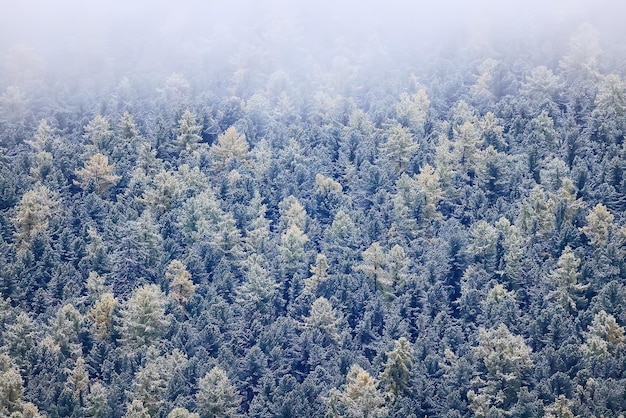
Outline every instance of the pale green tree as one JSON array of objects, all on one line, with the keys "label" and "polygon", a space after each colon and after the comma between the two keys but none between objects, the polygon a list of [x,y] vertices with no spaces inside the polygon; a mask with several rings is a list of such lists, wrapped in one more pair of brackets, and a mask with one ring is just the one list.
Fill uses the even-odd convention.
[{"label": "pale green tree", "polygon": [[197,405],[202,418],[233,418],[239,416],[238,412],[240,408],[241,398],[239,394],[224,370],[216,366],[209,371],[199,382],[199,390],[197,394]]},{"label": "pale green tree", "polygon": [[563,251],[557,262],[557,266],[548,277],[549,284],[555,288],[548,296],[564,307],[567,311],[572,312],[577,311],[578,307],[585,299],[579,295],[588,288],[588,285],[584,285],[577,283],[581,275],[579,270],[580,266],[580,260],[568,245]]},{"label": "pale green tree", "polygon": [[38,125],[37,130],[32,140],[25,140],[24,142],[28,144],[34,150],[38,152],[42,152],[46,150],[52,143],[56,138],[55,132],[46,119],[41,119]]},{"label": "pale green tree", "polygon": [[152,418],[147,408],[144,406],[142,401],[135,399],[128,405],[124,418]]},{"label": "pale green tree", "polygon": [[411,94],[405,92],[400,95],[400,99],[395,109],[398,120],[405,126],[409,128],[414,133],[420,135],[424,134],[424,128],[430,105],[430,101],[425,89],[421,88],[415,93]]},{"label": "pale green tree", "polygon": [[84,318],[81,314],[73,305],[68,303],[58,309],[54,318],[52,318],[50,325],[50,334],[57,347],[65,351],[73,352],[78,344],[78,334],[83,323]]},{"label": "pale green tree", "polygon": [[214,160],[214,166],[216,170],[220,171],[226,168],[234,161],[247,164],[249,147],[245,135],[237,132],[236,128],[231,126],[223,134],[218,137],[217,143],[213,144],[210,149],[210,154]]},{"label": "pale green tree", "polygon": [[165,278],[169,280],[169,294],[177,303],[184,307],[188,300],[194,293],[197,287],[193,282],[190,274],[183,263],[178,260],[173,260],[167,267],[165,274]]},{"label": "pale green tree", "polygon": [[547,406],[544,410],[544,418],[576,418],[577,416],[573,413],[571,409],[573,402],[564,395],[560,394],[555,400],[552,404]]},{"label": "pale green tree", "polygon": [[395,342],[393,350],[387,353],[387,361],[383,372],[381,376],[382,383],[386,386],[388,391],[393,395],[394,399],[396,399],[403,395],[408,389],[409,383],[411,376],[411,370],[413,363],[413,350],[410,343],[405,337],[402,337]]},{"label": "pale green tree", "polygon": [[89,384],[89,393],[86,399],[84,413],[85,411],[85,416],[92,418],[105,418],[111,415],[111,409],[108,404],[108,392],[105,386],[97,381]]},{"label": "pale green tree", "polygon": [[270,275],[269,271],[264,266],[267,262],[261,254],[250,254],[243,264],[246,281],[236,289],[236,299],[239,304],[263,311],[267,310],[267,306],[273,299],[277,292],[279,285]]},{"label": "pale green tree", "polygon": [[320,297],[313,302],[310,309],[309,315],[303,318],[303,328],[310,328],[319,329],[333,341],[337,341],[339,337],[339,332],[338,328],[341,321],[340,316],[329,301],[325,297]]},{"label": "pale green tree", "polygon": [[484,367],[483,372],[471,382],[475,389],[468,391],[467,396],[471,403],[470,408],[477,417],[499,416],[506,413],[509,407],[516,402],[518,394],[524,382],[525,375],[533,365],[531,357],[532,350],[526,344],[522,337],[511,333],[505,325],[502,324],[496,328],[488,330],[479,328],[478,344],[473,350],[476,357]]},{"label": "pale green tree", "polygon": [[185,354],[175,348],[172,352],[165,355],[152,357],[152,353],[148,353],[149,358],[145,365],[137,371],[134,377],[132,387],[132,393],[133,399],[140,400],[151,416],[157,416],[167,392],[175,376],[183,371],[187,364],[188,360]]},{"label": "pale green tree", "polygon": [[11,219],[16,230],[15,239],[15,243],[18,249],[25,249],[29,247],[32,237],[40,232],[46,231],[48,227],[50,219],[54,216],[59,206],[59,199],[57,194],[51,191],[43,185],[39,185],[24,194],[21,199],[17,207],[17,214]]},{"label": "pale green tree", "polygon": [[65,386],[72,394],[74,401],[78,402],[82,407],[89,387],[89,376],[85,366],[85,361],[83,357],[79,357],[76,361],[72,369],[66,369],[67,378]]},{"label": "pale green tree", "polygon": [[374,289],[377,290],[390,286],[392,284],[389,278],[388,272],[386,270],[386,256],[382,247],[378,242],[375,242],[370,245],[371,246],[362,253],[363,262],[357,266],[357,269],[363,272],[374,284]]},{"label": "pale green tree", "polygon": [[423,211],[423,216],[427,219],[434,219],[439,217],[442,215],[436,210],[443,197],[443,193],[440,184],[439,175],[435,168],[426,163],[421,169],[416,178],[417,186],[418,190],[422,193],[424,202]]},{"label": "pale green tree", "polygon": [[99,151],[103,152],[108,150],[110,145],[113,134],[110,125],[109,119],[101,115],[97,115],[85,126],[84,131],[83,138],[88,141]]},{"label": "pale green tree", "polygon": [[189,412],[187,409],[178,407],[179,408],[174,408],[167,416],[167,418],[200,418],[200,415],[196,413]]},{"label": "pale green tree", "polygon": [[0,415],[9,417],[13,412],[20,412],[22,403],[21,399],[23,391],[23,380],[17,368],[13,366],[8,355],[1,353],[0,356]]},{"label": "pale green tree", "polygon": [[386,256],[386,263],[388,275],[387,277],[389,281],[395,289],[401,289],[409,277],[408,271],[410,262],[403,247],[397,244],[396,243],[389,251]]},{"label": "pale green tree", "polygon": [[317,254],[316,261],[315,265],[311,265],[310,270],[311,276],[304,281],[305,287],[305,291],[312,295],[316,294],[318,287],[329,279],[328,267],[328,260],[324,254]]},{"label": "pale green tree", "polygon": [[414,140],[410,132],[400,125],[395,125],[386,130],[386,140],[380,145],[380,152],[393,168],[396,173],[400,174],[404,172],[408,169],[408,165],[412,157],[417,153],[419,146]]},{"label": "pale green tree", "polygon": [[203,138],[199,135],[203,127],[196,122],[197,115],[186,108],[178,122],[177,135],[174,143],[179,151],[192,151],[197,148],[198,144]]},{"label": "pale green tree", "polygon": [[280,226],[281,230],[286,230],[293,226],[295,226],[302,231],[306,231],[307,218],[307,214],[305,209],[299,201],[293,196],[288,196],[279,204],[280,222]]},{"label": "pale green tree", "polygon": [[585,334],[585,341],[580,350],[588,357],[592,357],[602,359],[611,354],[615,354],[617,350],[624,346],[626,340],[624,328],[618,324],[614,316],[602,310],[595,315],[592,323]]},{"label": "pale green tree", "polygon": [[255,194],[249,205],[249,209],[253,218],[249,226],[246,230],[244,241],[244,247],[247,252],[255,252],[263,254],[268,250],[270,235],[270,229],[271,221],[266,217],[267,211],[267,205],[262,202],[262,198],[256,190]]},{"label": "pale green tree", "polygon": [[152,344],[159,340],[169,325],[169,319],[165,312],[166,296],[156,284],[148,284],[135,289],[132,293],[131,297],[125,302],[122,312],[122,334],[125,342],[134,347],[139,347]]}]

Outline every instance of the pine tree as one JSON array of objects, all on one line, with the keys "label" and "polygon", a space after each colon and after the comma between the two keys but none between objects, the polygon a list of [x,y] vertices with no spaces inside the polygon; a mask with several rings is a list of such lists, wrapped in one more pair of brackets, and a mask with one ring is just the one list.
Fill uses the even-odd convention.
[{"label": "pine tree", "polygon": [[197,396],[197,404],[202,418],[233,418],[239,416],[238,412],[240,408],[240,396],[230,381],[225,371],[218,367],[213,367],[199,382],[199,390]]},{"label": "pine tree", "polygon": [[126,412],[123,418],[152,418],[147,408],[144,406],[142,401],[134,399],[128,407]]},{"label": "pine tree", "polygon": [[363,261],[357,268],[364,273],[369,279],[373,281],[374,289],[377,290],[390,286],[392,284],[389,279],[388,273],[385,268],[385,256],[384,251],[378,242],[373,242],[370,247],[363,252]]},{"label": "pine tree", "polygon": [[217,143],[212,145],[210,149],[210,155],[212,155],[214,159],[214,165],[217,171],[221,171],[227,168],[234,160],[247,165],[249,147],[244,134],[239,134],[235,128],[231,126],[223,134],[218,137]]},{"label": "pine tree", "polygon": [[557,267],[548,277],[550,284],[555,287],[555,290],[551,291],[548,296],[564,307],[568,312],[575,312],[584,300],[579,294],[585,291],[589,286],[578,284],[578,280],[580,277],[579,266],[580,268],[580,258],[579,260],[568,245],[563,251],[557,263]]},{"label": "pine tree", "polygon": [[425,89],[421,88],[414,94],[402,93],[400,96],[400,100],[395,108],[397,117],[400,122],[414,133],[418,135],[423,135],[425,130],[424,126],[426,121],[430,105],[430,100],[429,100]]},{"label": "pine tree", "polygon": [[379,418],[386,417],[388,411],[385,405],[385,397],[378,389],[378,381],[374,378],[366,371],[358,365],[354,364],[351,367],[347,375],[347,383],[342,391],[332,390],[327,401],[329,417],[340,417],[345,416],[353,418]]},{"label": "pine tree", "polygon": [[169,281],[169,293],[172,298],[183,307],[189,299],[194,293],[197,287],[191,279],[191,275],[187,270],[183,263],[178,260],[173,260],[168,266],[166,270],[165,276]]},{"label": "pine tree", "polygon": [[179,120],[177,130],[178,134],[175,141],[176,146],[179,151],[184,151],[188,152],[196,149],[198,144],[203,138],[199,135],[202,129],[202,126],[198,125],[196,121],[196,115],[188,109],[186,109]]},{"label": "pine tree", "polygon": [[484,372],[472,382],[476,389],[468,391],[467,396],[471,403],[470,407],[477,417],[497,416],[497,414],[504,414],[516,401],[520,390],[524,382],[525,373],[532,367],[531,348],[526,345],[522,337],[512,334],[505,325],[501,324],[496,328],[489,330],[479,328],[478,343],[473,352],[484,366]]},{"label": "pine tree", "polygon": [[83,138],[92,143],[96,150],[106,152],[109,148],[112,137],[112,132],[110,128],[109,119],[101,115],[96,115],[88,124],[84,129]]},{"label": "pine tree", "polygon": [[75,181],[75,184],[86,190],[93,184],[96,192],[100,195],[104,195],[113,185],[117,184],[121,177],[113,174],[115,167],[108,162],[108,157],[102,154],[96,154],[90,158],[83,168],[77,171],[76,174],[79,177],[80,181]]},{"label": "pine tree", "polygon": [[585,341],[580,350],[588,357],[593,357],[601,359],[606,357],[610,353],[615,354],[619,348],[623,347],[626,340],[624,328],[618,324],[614,316],[602,310],[594,316],[593,321],[585,335]]},{"label": "pine tree", "polygon": [[95,303],[91,310],[88,312],[87,317],[93,322],[93,331],[94,337],[98,340],[103,340],[107,338],[111,335],[113,324],[113,320],[114,312],[118,302],[112,293],[104,293]]},{"label": "pine tree", "polygon": [[402,337],[395,342],[394,349],[387,353],[387,360],[384,371],[381,376],[382,383],[387,386],[387,390],[392,393],[395,400],[404,394],[408,390],[409,382],[411,375],[411,368],[413,364],[413,350],[409,342],[405,337]]},{"label": "pine tree", "polygon": [[590,240],[592,245],[597,248],[601,248],[606,245],[614,228],[614,217],[603,204],[600,203],[590,210],[590,211],[586,218],[587,222],[587,226],[582,227],[581,230]]},{"label": "pine tree", "polygon": [[411,135],[406,129],[399,125],[394,125],[388,130],[386,141],[381,145],[380,150],[381,154],[385,157],[396,173],[400,174],[408,170],[409,163],[413,156],[417,153],[419,146],[414,140]]},{"label": "pine tree", "polygon": [[122,311],[122,333],[125,341],[130,345],[134,347],[139,347],[152,344],[159,340],[169,325],[169,319],[165,313],[166,296],[157,285],[151,285],[144,285],[134,290],[130,298],[126,303]]},{"label": "pine tree", "polygon": [[70,369],[66,369],[67,378],[66,385],[67,388],[72,394],[74,401],[80,405],[84,405],[84,401],[89,385],[89,376],[85,367],[85,362],[83,357],[79,357],[75,363],[74,368]]},{"label": "pine tree", "polygon": [[51,191],[43,185],[39,185],[23,195],[18,206],[16,215],[12,220],[16,230],[15,243],[18,249],[24,249],[28,248],[32,239],[37,233],[45,231],[48,227],[50,219],[54,216],[59,205],[57,193]]},{"label": "pine tree", "polygon": [[321,330],[324,333],[332,340],[337,341],[339,337],[338,328],[340,322],[339,315],[328,300],[324,297],[320,297],[315,300],[311,306],[309,316],[303,318],[303,328],[313,328]]},{"label": "pine tree", "polygon": [[182,408],[174,408],[167,416],[167,418],[200,418],[200,415],[196,413],[192,413],[187,410],[188,409]]},{"label": "pine tree", "polygon": [[312,295],[315,295],[319,286],[328,280],[329,276],[328,271],[328,260],[324,254],[317,254],[316,261],[315,265],[311,265],[310,270],[311,276],[304,281],[305,285],[305,291]]},{"label": "pine tree", "polygon": [[23,391],[23,380],[18,370],[12,366],[10,359],[6,354],[2,353],[0,356],[0,415],[9,417],[13,412],[19,412],[21,408],[21,399]]}]

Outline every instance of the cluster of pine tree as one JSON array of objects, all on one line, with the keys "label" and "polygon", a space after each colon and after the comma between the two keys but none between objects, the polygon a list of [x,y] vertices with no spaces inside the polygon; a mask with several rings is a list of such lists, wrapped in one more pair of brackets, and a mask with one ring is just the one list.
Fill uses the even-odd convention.
[{"label": "cluster of pine tree", "polygon": [[355,53],[341,55],[328,66],[288,72],[275,56],[273,71],[238,64],[207,81],[206,72],[175,73],[157,82],[128,76],[86,91],[6,76],[0,103],[0,415],[13,417],[470,417],[615,417],[626,410],[626,230],[623,213],[626,208],[626,83],[608,60],[602,62],[596,32],[589,26],[578,29],[557,59],[542,64],[513,52],[493,58],[480,51],[436,60],[420,69],[406,65],[391,75]]}]

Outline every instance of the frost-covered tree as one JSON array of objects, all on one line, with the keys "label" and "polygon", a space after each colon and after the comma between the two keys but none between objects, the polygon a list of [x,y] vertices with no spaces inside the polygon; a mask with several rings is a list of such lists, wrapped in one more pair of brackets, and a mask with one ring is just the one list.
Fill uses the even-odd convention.
[{"label": "frost-covered tree", "polygon": [[239,416],[241,397],[223,369],[219,367],[213,367],[198,383],[199,389],[197,396],[197,404],[201,417],[212,418],[224,417],[225,418],[233,418]]},{"label": "frost-covered tree", "polygon": [[80,181],[75,181],[75,184],[86,190],[92,185],[97,194],[104,195],[113,186],[118,183],[121,177],[113,174],[115,167],[109,164],[107,156],[98,153],[92,156],[86,163],[84,167],[75,172]]},{"label": "frost-covered tree", "polygon": [[165,274],[165,278],[169,280],[169,294],[174,300],[182,306],[184,306],[189,299],[194,293],[197,287],[193,282],[191,278],[191,275],[187,270],[184,264],[178,260],[173,260],[167,267]]},{"label": "frost-covered tree", "polygon": [[393,350],[387,353],[387,361],[383,372],[381,376],[381,381],[386,386],[388,391],[391,392],[395,399],[403,395],[408,389],[409,383],[411,376],[411,370],[413,363],[413,350],[410,343],[405,337],[402,337],[395,342]]},{"label": "frost-covered tree", "polygon": [[169,325],[169,319],[165,313],[166,296],[157,285],[151,284],[149,285],[144,285],[134,290],[131,296],[124,304],[122,311],[122,334],[126,343],[134,347],[139,347],[152,344],[159,340]]}]

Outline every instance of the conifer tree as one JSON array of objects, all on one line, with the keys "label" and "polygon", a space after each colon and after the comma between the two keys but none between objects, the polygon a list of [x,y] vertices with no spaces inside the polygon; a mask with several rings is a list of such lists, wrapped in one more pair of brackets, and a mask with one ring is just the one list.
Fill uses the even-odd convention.
[{"label": "conifer tree", "polygon": [[385,405],[385,398],[378,388],[378,381],[374,378],[366,371],[358,365],[354,364],[351,367],[347,375],[347,383],[342,391],[332,390],[327,400],[328,410],[328,415],[332,417],[373,418],[381,418],[387,416],[388,410]]},{"label": "conifer tree", "polygon": [[304,328],[315,328],[320,330],[328,336],[331,340],[335,341],[339,339],[338,328],[340,320],[338,314],[329,301],[325,297],[320,297],[315,300],[311,306],[309,315],[303,319],[303,324]]},{"label": "conifer tree", "polygon": [[381,376],[382,383],[386,385],[388,391],[392,393],[395,400],[406,392],[408,388],[411,375],[411,368],[413,364],[413,350],[409,342],[405,337],[402,337],[395,342],[393,350],[387,353],[387,360],[384,371]]},{"label": "conifer tree", "polygon": [[419,146],[414,140],[411,135],[406,129],[399,125],[393,125],[388,131],[386,141],[381,145],[380,150],[381,154],[385,157],[396,173],[400,174],[407,171],[409,162],[413,156],[417,153]]},{"label": "conifer tree", "polygon": [[95,303],[91,310],[88,312],[87,317],[93,322],[93,331],[94,337],[98,340],[103,340],[109,337],[112,332],[114,311],[118,302],[112,293],[104,293]]},{"label": "conifer tree", "polygon": [[219,418],[217,417],[232,418],[237,417],[240,406],[240,396],[235,388],[230,381],[225,371],[219,367],[213,367],[199,382],[199,391],[197,395],[197,403],[201,417],[206,418]]},{"label": "conifer tree", "polygon": [[197,115],[186,108],[178,122],[177,135],[175,142],[176,146],[179,151],[191,151],[196,149],[198,144],[203,138],[199,135],[202,129],[202,126],[198,125],[196,119]]},{"label": "conifer tree", "polygon": [[315,295],[319,286],[328,280],[329,276],[328,271],[328,260],[324,254],[317,254],[316,261],[315,265],[311,265],[310,270],[311,276],[307,279],[305,279],[305,291],[312,295]]},{"label": "conifer tree", "polygon": [[610,234],[614,228],[613,224],[614,218],[613,216],[604,205],[600,203],[590,210],[590,211],[586,218],[588,225],[581,228],[582,232],[590,239],[592,245],[597,248],[601,248],[606,245],[610,237]]},{"label": "conifer tree", "polygon": [[139,347],[155,343],[162,336],[169,324],[169,319],[165,313],[165,305],[166,301],[165,294],[161,291],[157,285],[152,284],[150,285],[144,285],[134,290],[130,298],[124,305],[122,312],[122,333],[125,341],[133,347]]},{"label": "conifer tree", "polygon": [[583,292],[587,289],[588,285],[584,285],[577,283],[581,275],[579,271],[580,261],[575,255],[568,245],[563,251],[557,262],[557,267],[549,276],[550,284],[556,288],[549,293],[549,297],[555,300],[569,312],[573,312],[577,311],[578,307],[584,300],[579,294]]},{"label": "conifer tree", "polygon": [[363,252],[363,262],[358,267],[369,279],[373,281],[375,291],[391,285],[385,266],[386,262],[385,258],[384,250],[378,242],[373,242],[370,247]]},{"label": "conifer tree", "polygon": [[89,160],[82,169],[78,170],[76,173],[80,180],[75,182],[75,184],[86,190],[93,183],[96,193],[103,195],[109,190],[111,186],[117,184],[121,177],[113,174],[115,167],[108,162],[108,157],[102,154],[96,154],[89,159]]},{"label": "conifer tree", "polygon": [[18,206],[16,216],[11,220],[16,229],[15,242],[18,249],[24,249],[28,248],[33,236],[40,232],[45,231],[48,227],[50,219],[54,216],[59,205],[57,194],[51,191],[43,185],[39,185],[23,195]]},{"label": "conifer tree", "polygon": [[169,281],[169,294],[174,300],[183,307],[195,291],[197,287],[191,279],[191,275],[187,270],[183,263],[178,260],[173,260],[168,266],[166,270],[165,276]]},{"label": "conifer tree", "polygon": [[97,151],[105,152],[109,149],[111,138],[112,140],[112,134],[109,119],[101,115],[97,115],[85,126],[84,131],[83,138],[91,143],[95,147]]},{"label": "conifer tree", "polygon": [[237,132],[236,128],[231,126],[223,134],[218,137],[217,143],[211,146],[210,153],[213,157],[216,170],[219,171],[226,169],[232,161],[238,161],[241,163],[247,163],[249,147],[245,135]]}]

